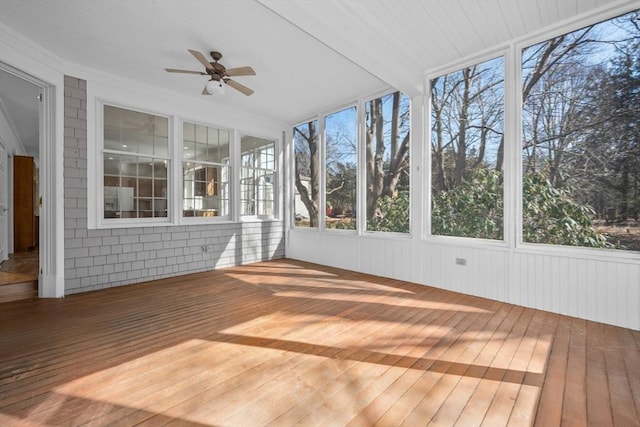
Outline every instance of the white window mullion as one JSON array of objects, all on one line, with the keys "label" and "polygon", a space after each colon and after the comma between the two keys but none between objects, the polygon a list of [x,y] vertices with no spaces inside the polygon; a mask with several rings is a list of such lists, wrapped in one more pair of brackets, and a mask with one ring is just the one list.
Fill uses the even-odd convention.
[{"label": "white window mullion", "polygon": [[234,221],[240,221],[240,202],[241,196],[240,192],[241,166],[241,152],[240,148],[241,138],[239,132],[232,131],[230,139],[230,145],[229,150],[231,159],[230,160],[230,179],[229,210],[230,208],[229,217]]},{"label": "white window mullion", "polygon": [[428,124],[428,116],[424,107],[428,99],[426,96],[419,95],[411,99],[411,107],[410,150],[409,148],[410,156],[409,162],[410,170],[410,231],[411,235],[414,240],[419,240],[426,234],[423,217],[430,218],[430,211],[429,198],[424,188],[430,188],[430,175],[429,160],[430,156],[427,156],[428,148],[425,129]]},{"label": "white window mullion", "polygon": [[522,233],[522,164],[521,160],[522,144],[522,101],[520,56],[513,43],[505,54],[505,94],[504,155],[504,240],[512,250],[521,241]]},{"label": "white window mullion", "polygon": [[366,110],[365,99],[359,98],[357,106],[358,111],[357,114],[358,119],[357,132],[357,154],[358,162],[356,171],[357,179],[357,190],[356,231],[358,235],[363,235],[366,231],[366,196],[367,192],[366,185],[366,170],[367,166],[366,159],[366,119],[365,121]]},{"label": "white window mullion", "polygon": [[318,153],[319,157],[318,166],[319,183],[318,210],[318,229],[323,232],[326,228],[326,146],[325,123],[324,123],[326,116],[318,117],[318,136],[319,134],[318,143]]},{"label": "white window mullion", "polygon": [[173,137],[173,143],[171,146],[171,155],[173,160],[168,172],[168,179],[170,179],[170,191],[168,196],[171,215],[171,222],[179,224],[182,222],[183,190],[183,172],[182,163],[183,137],[182,120],[176,117],[174,117],[170,125],[170,133]]}]

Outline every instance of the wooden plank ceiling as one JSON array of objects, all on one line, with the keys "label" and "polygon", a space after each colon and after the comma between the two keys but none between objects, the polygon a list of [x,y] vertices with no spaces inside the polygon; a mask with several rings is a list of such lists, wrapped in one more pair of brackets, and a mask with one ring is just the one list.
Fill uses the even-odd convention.
[{"label": "wooden plank ceiling", "polygon": [[[261,0],[214,1],[206,0],[155,1],[151,0],[93,2],[70,0],[59,2],[32,0],[3,0],[0,6],[0,23],[44,48],[40,60],[83,79],[106,78],[111,85],[122,86],[134,81],[151,92],[166,90],[188,96],[206,104],[216,103],[289,123],[389,86],[413,95],[423,93],[424,73],[465,57],[502,46],[508,41],[547,26],[554,25],[596,9],[624,5],[638,5],[637,1],[591,0],[348,0],[303,1]],[[187,52],[187,47],[207,53],[215,48],[224,54],[222,62],[229,67],[252,65],[258,76],[237,79],[257,92],[249,98],[233,92],[222,97],[202,97],[203,76],[168,75],[164,67],[198,69],[198,64]],[[121,77],[126,80],[117,81],[103,73]]]},{"label": "wooden plank ceiling", "polygon": [[258,0],[302,29],[386,82],[406,92],[414,95],[422,92],[424,73],[463,58],[473,56],[490,49],[502,47],[507,42],[598,8],[603,8],[614,3],[609,0],[533,0],[523,1],[501,0],[433,0],[426,1],[404,0],[362,0],[346,1],[334,0],[318,2]]}]

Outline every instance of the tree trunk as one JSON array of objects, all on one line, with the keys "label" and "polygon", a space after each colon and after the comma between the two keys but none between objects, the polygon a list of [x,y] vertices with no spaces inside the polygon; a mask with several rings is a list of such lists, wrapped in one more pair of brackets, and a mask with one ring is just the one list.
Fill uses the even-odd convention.
[{"label": "tree trunk", "polygon": [[[435,193],[442,191],[448,190],[444,154],[444,148],[442,119],[442,110],[444,102],[435,99],[432,93],[431,102],[432,110],[435,117],[433,118],[435,135],[435,147],[432,147],[432,191]],[[432,87],[436,84],[437,78],[432,81]]]},{"label": "tree trunk", "polygon": [[308,129],[308,136],[299,131],[298,133],[306,142],[309,148],[310,158],[310,180],[309,191],[303,184],[299,170],[297,166],[295,168],[295,184],[301,198],[302,203],[304,204],[309,214],[310,227],[318,227],[319,199],[319,169],[318,136],[316,132],[315,123],[312,121],[307,123]]},{"label": "tree trunk", "polygon": [[[370,123],[367,129],[367,192],[366,202],[367,214],[367,218],[371,218],[376,214],[377,201],[382,191],[384,179],[383,159],[384,149],[384,145],[382,105],[382,99],[378,98],[370,101]],[[375,151],[373,146],[375,142]]]},{"label": "tree trunk", "polygon": [[461,105],[458,122],[458,137],[456,143],[455,163],[454,172],[454,186],[459,185],[463,180],[466,169],[467,158],[466,157],[466,134],[468,123],[468,110],[470,102],[470,95],[472,82],[474,77],[474,73],[471,68],[465,68],[463,71],[463,83],[464,87],[462,96]]},{"label": "tree trunk", "polygon": [[498,171],[502,171],[504,162],[504,134],[502,134],[500,142],[497,153],[496,164],[495,170]]},{"label": "tree trunk", "polygon": [[400,101],[401,99],[400,92],[393,93],[393,103],[391,129],[390,160],[388,172],[385,175],[381,195],[386,196],[391,196],[395,195],[398,183],[402,173],[407,167],[406,160],[409,148],[410,136],[410,131],[406,134],[402,141],[399,141],[399,136],[401,132],[400,109]]}]

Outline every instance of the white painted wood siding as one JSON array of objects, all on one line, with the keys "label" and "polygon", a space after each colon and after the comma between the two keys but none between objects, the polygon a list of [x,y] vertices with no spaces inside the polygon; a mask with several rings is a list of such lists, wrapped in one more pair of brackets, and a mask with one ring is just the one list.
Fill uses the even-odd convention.
[{"label": "white painted wood siding", "polygon": [[[582,259],[567,255],[537,253],[523,249],[488,248],[434,243],[409,239],[403,240],[332,233],[322,233],[304,230],[290,230],[288,234],[286,257],[404,280],[431,286],[619,326],[640,330],[640,263],[632,260]],[[465,258],[467,266],[455,265],[456,258]]]}]

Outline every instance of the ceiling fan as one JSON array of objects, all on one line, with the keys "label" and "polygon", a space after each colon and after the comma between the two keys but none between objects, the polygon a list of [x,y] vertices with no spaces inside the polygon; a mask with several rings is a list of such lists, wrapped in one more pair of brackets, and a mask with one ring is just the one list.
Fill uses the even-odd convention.
[{"label": "ceiling fan", "polygon": [[203,95],[210,95],[214,93],[224,93],[224,86],[227,85],[237,90],[247,96],[254,94],[253,90],[231,79],[230,77],[256,75],[255,71],[249,66],[240,67],[227,69],[225,66],[218,62],[222,57],[222,53],[215,51],[210,52],[213,62],[208,61],[204,55],[197,50],[187,49],[205,68],[205,72],[165,68],[167,72],[173,73],[196,74],[209,76],[210,78],[202,92]]}]

